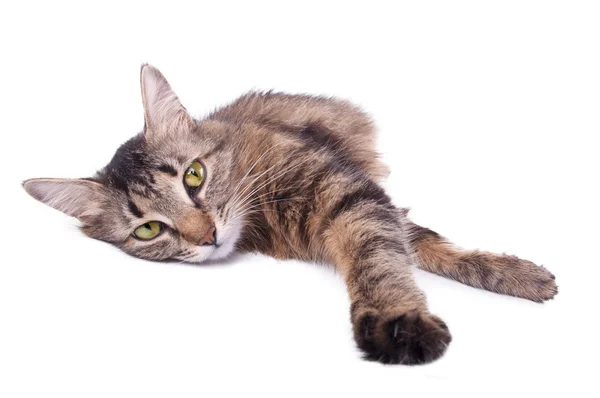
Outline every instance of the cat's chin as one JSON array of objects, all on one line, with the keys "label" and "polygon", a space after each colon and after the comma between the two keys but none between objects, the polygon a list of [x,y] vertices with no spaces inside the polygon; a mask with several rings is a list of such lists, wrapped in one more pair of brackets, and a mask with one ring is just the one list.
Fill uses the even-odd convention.
[{"label": "cat's chin", "polygon": [[193,263],[202,263],[214,260],[217,260],[225,258],[231,254],[234,250],[234,245],[221,244],[223,245],[219,245],[210,247],[210,251],[208,251],[204,248],[194,257],[185,260],[188,262]]}]

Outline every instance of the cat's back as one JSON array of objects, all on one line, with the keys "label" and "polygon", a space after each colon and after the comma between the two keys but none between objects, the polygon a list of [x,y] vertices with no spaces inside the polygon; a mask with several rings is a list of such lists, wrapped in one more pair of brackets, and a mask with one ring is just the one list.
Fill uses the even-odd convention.
[{"label": "cat's back", "polygon": [[376,150],[376,131],[375,126],[370,116],[359,107],[346,100],[333,97],[315,96],[300,94],[289,94],[270,92],[251,92],[242,96],[230,104],[214,112],[209,119],[242,124],[249,123],[267,126],[277,132],[288,134],[295,134],[299,137],[309,135],[317,146],[324,146],[336,143],[344,147],[354,160],[361,165],[370,176],[377,180],[386,177],[389,173],[388,168],[379,160],[379,156]]}]

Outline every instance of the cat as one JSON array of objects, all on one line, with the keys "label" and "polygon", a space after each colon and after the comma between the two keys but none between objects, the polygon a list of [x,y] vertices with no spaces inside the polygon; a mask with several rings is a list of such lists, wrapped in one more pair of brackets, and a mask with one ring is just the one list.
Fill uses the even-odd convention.
[{"label": "cat", "polygon": [[540,302],[553,298],[557,292],[555,277],[544,268],[513,256],[458,249],[437,233],[410,221],[406,209],[396,207],[378,183],[389,173],[375,150],[375,126],[369,116],[356,106],[340,99],[269,92],[250,92],[199,121],[191,117],[158,69],[146,64],[142,66],[140,75],[145,125],[143,131],[121,146],[107,166],[90,179],[30,179],[23,183],[25,190],[36,199],[81,221],[83,232],[91,237],[111,243],[133,256],[153,260],[175,259],[194,263],[225,258],[234,251],[263,253],[279,259],[296,259],[333,264],[345,280],[351,302],[350,317],[356,342],[366,359],[393,364],[421,364],[430,362],[442,356],[452,339],[447,324],[428,310],[425,295],[415,284],[411,266],[415,264],[422,269],[478,288]]}]

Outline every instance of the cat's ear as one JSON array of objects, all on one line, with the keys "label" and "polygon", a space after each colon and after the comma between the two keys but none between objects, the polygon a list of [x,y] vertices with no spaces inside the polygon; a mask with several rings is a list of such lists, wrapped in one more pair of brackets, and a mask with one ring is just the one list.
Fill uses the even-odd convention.
[{"label": "cat's ear", "polygon": [[142,97],[146,127],[146,131],[155,132],[171,132],[191,128],[194,124],[193,119],[183,106],[165,78],[159,70],[147,64],[142,66],[140,74]]},{"label": "cat's ear", "polygon": [[92,181],[80,179],[50,179],[41,178],[24,181],[23,186],[29,195],[40,201],[70,216],[76,217],[85,223],[94,217],[103,212],[103,207],[106,197],[104,188],[102,184]]}]

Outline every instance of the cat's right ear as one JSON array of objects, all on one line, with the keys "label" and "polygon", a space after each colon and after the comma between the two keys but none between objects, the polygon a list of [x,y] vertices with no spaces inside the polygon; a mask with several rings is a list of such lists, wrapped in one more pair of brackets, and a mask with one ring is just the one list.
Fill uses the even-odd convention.
[{"label": "cat's right ear", "polygon": [[23,187],[32,197],[70,216],[76,217],[84,223],[103,212],[103,207],[106,197],[103,185],[99,183],[92,181],[80,179],[54,179],[38,178],[28,180],[23,183]]},{"label": "cat's right ear", "polygon": [[146,64],[142,66],[140,73],[140,78],[146,128],[147,133],[155,134],[175,132],[184,129],[188,129],[194,125],[193,119],[181,103],[166,79],[158,69],[150,65]]}]

